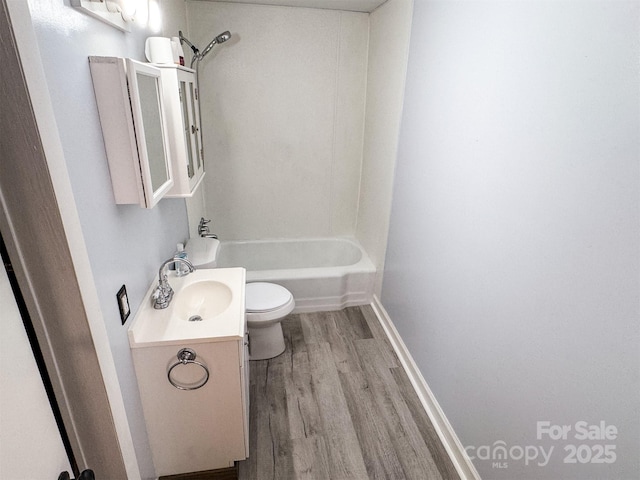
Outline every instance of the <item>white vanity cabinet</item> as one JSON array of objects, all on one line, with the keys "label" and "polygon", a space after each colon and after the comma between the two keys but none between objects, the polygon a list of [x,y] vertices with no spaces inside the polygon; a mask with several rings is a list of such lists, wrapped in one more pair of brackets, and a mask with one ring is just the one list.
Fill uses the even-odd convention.
[{"label": "white vanity cabinet", "polygon": [[152,208],[174,185],[168,140],[167,121],[162,92],[163,88],[160,70],[150,65],[124,58],[91,56],[89,61],[109,166],[115,200],[119,204],[138,204],[146,208]]},{"label": "white vanity cabinet", "polygon": [[161,70],[163,83],[163,98],[168,120],[169,142],[174,178],[174,186],[167,192],[167,197],[191,197],[204,178],[204,162],[197,81],[195,71],[179,65],[159,64],[154,65]]},{"label": "white vanity cabinet", "polygon": [[[151,301],[143,301],[127,331],[155,468],[158,476],[173,475],[226,468],[249,456],[249,363],[245,306],[246,272],[244,268],[217,268],[213,269],[200,269],[179,278],[174,272],[167,272],[168,280],[175,293],[167,308],[155,309]],[[153,282],[144,298],[150,299],[158,283]]]},{"label": "white vanity cabinet", "polygon": [[[201,343],[189,343],[138,348],[132,348],[133,357],[156,474],[160,476],[227,468],[248,457],[248,360],[244,337],[238,339]],[[180,390],[170,383],[167,374],[168,370],[179,361],[176,354],[183,348],[189,348],[197,354],[195,361],[203,364],[209,371],[209,379],[202,387],[191,390]],[[180,364],[171,371],[171,379],[181,386],[199,386],[205,375],[204,369],[196,364]]]}]

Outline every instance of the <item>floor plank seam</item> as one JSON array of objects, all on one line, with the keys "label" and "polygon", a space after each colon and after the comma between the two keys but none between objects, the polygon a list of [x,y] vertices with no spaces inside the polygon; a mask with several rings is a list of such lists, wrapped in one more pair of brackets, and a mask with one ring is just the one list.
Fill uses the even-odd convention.
[{"label": "floor plank seam", "polygon": [[276,464],[275,445],[275,441],[274,441],[272,428],[271,421],[271,412],[269,415],[269,429],[271,441],[271,445],[272,463],[273,467],[272,468],[272,480],[276,480]]},{"label": "floor plank seam", "polygon": [[306,424],[302,410],[300,404],[300,400],[297,396],[296,398],[298,407],[299,414],[300,412],[300,417],[302,421],[303,429],[305,437],[306,438],[308,438],[307,430],[306,428]]}]

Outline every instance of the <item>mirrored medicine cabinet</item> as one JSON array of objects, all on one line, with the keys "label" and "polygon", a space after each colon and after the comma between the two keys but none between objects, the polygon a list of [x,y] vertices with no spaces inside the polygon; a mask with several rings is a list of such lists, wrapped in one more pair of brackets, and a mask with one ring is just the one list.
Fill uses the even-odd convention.
[{"label": "mirrored medicine cabinet", "polygon": [[204,167],[195,71],[177,66],[157,66],[117,57],[103,57],[91,56],[89,60],[108,161],[115,201],[119,204],[137,204],[146,208],[153,208],[162,197],[191,197],[204,178]]}]

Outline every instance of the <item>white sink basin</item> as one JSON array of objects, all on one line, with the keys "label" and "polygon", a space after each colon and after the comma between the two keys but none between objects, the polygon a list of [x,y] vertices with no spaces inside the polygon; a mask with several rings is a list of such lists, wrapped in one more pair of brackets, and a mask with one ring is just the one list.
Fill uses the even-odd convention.
[{"label": "white sink basin", "polygon": [[174,314],[180,319],[186,321],[208,321],[214,319],[227,309],[231,303],[232,299],[232,291],[227,285],[218,281],[208,280],[193,283],[184,287],[178,292],[174,294],[173,303]]},{"label": "white sink basin", "polygon": [[218,268],[214,269],[201,269],[183,277],[177,277],[174,272],[169,272],[168,281],[174,291],[173,300],[167,309],[154,309],[150,297],[157,284],[157,279],[150,287],[128,331],[130,347],[135,348],[162,345],[178,345],[186,343],[196,343],[227,340],[231,338],[243,338],[245,333],[245,289],[246,273],[244,268]]}]

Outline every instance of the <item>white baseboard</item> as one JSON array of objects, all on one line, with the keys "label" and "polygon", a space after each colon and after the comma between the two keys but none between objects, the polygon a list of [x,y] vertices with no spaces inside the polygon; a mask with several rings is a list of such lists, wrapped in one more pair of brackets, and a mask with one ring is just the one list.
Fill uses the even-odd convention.
[{"label": "white baseboard", "polygon": [[353,306],[368,305],[372,301],[370,293],[358,292],[353,293],[349,293],[343,296],[304,298],[296,298],[296,304],[292,313],[305,313],[329,311],[334,311]]},{"label": "white baseboard", "polygon": [[372,303],[372,307],[388,337],[406,372],[422,404],[459,475],[462,480],[481,480],[480,476],[466,453],[464,448],[447,419],[394,325],[388,314],[382,305],[378,297],[374,295]]}]

